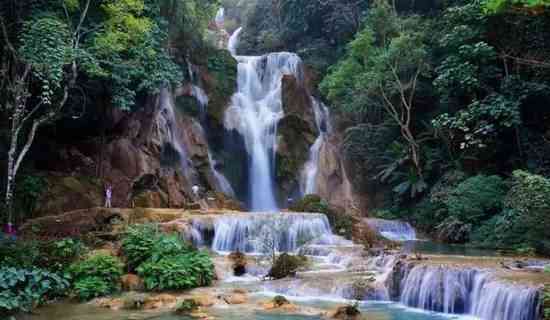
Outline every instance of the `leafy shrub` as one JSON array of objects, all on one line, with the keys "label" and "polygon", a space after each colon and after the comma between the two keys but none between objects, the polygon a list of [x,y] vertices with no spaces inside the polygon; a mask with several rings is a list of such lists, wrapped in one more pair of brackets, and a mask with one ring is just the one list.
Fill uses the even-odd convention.
[{"label": "leafy shrub", "polygon": [[450,194],[444,202],[448,210],[449,215],[452,216],[465,223],[469,223],[476,224],[486,219],[499,212],[502,207],[502,202],[506,193],[507,189],[503,179],[497,176],[492,176],[478,175],[469,178],[458,185]]},{"label": "leafy shrub", "polygon": [[122,242],[122,249],[127,259],[128,266],[131,270],[135,270],[140,264],[149,259],[152,255],[153,249],[159,237],[156,226],[149,224],[139,225],[133,226],[128,229],[127,233]]},{"label": "leafy shrub", "polygon": [[214,275],[214,266],[209,256],[205,252],[196,251],[170,256],[165,256],[157,260],[152,259],[140,265],[137,269],[139,275],[143,278],[146,289],[151,291],[188,289],[196,287],[209,285],[213,279]]},{"label": "leafy shrub", "polygon": [[40,255],[40,251],[38,243],[15,240],[5,237],[0,234],[0,266],[5,267],[12,267],[24,269],[32,268],[35,264]]},{"label": "leafy shrub", "polygon": [[85,252],[86,248],[82,242],[74,239],[68,238],[64,239],[46,242],[40,246],[40,255],[38,258],[37,264],[42,268],[57,272],[63,271],[67,268]]},{"label": "leafy shrub", "polygon": [[33,307],[37,306],[45,302],[49,299],[54,298],[63,294],[69,285],[68,281],[57,274],[38,269],[20,269],[8,267],[2,267],[0,270],[0,314],[5,313],[14,313],[20,311],[26,312],[31,311]]},{"label": "leafy shrub", "polygon": [[92,298],[107,295],[117,291],[119,287],[120,279],[123,273],[123,264],[115,257],[107,255],[98,254],[73,264],[69,268],[69,272],[73,282],[73,288],[77,296],[82,300],[88,300]]},{"label": "leafy shrub", "polygon": [[534,248],[537,252],[546,254],[550,253],[550,233],[547,232],[550,227],[550,200],[547,195],[550,194],[550,179],[538,175],[534,175],[524,171],[515,171],[513,185],[504,200],[505,209],[501,213],[485,223],[475,234],[474,240],[486,246],[501,248],[511,248],[523,250],[530,248]]}]

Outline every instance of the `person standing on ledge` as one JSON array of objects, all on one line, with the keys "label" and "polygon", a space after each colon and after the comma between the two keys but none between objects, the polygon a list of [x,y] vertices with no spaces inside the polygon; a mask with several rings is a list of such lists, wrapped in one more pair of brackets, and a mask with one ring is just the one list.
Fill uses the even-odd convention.
[{"label": "person standing on ledge", "polygon": [[112,187],[109,183],[109,185],[107,185],[105,192],[105,203],[104,207],[109,208],[113,207],[112,206],[112,201],[111,203],[112,197]]},{"label": "person standing on ledge", "polygon": [[200,189],[198,185],[193,185],[192,187],[192,191],[195,198],[195,201],[199,201],[200,199],[200,195],[199,193]]}]

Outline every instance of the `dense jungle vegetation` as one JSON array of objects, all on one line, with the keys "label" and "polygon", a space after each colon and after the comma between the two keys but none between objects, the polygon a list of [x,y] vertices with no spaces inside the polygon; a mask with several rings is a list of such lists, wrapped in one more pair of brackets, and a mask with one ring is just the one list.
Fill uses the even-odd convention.
[{"label": "dense jungle vegetation", "polygon": [[[547,229],[550,222],[550,204],[546,198],[550,187],[550,110],[548,106],[550,102],[550,19],[547,1],[522,2],[494,1],[417,2],[397,1],[313,1],[307,2],[287,0],[274,2],[260,0],[249,16],[244,50],[271,51],[275,49],[296,50],[314,71],[319,83],[319,95],[324,97],[338,118],[344,141],[343,148],[352,172],[354,187],[369,197],[370,214],[381,217],[406,219],[428,233],[446,242],[459,243],[469,242],[495,248],[512,248],[525,253],[550,253],[550,244]],[[264,12],[275,12],[265,20]]]}]

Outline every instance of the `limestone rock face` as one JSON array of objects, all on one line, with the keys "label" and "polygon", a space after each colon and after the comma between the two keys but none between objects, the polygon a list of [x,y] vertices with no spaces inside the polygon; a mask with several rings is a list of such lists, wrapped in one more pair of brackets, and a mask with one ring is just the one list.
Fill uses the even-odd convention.
[{"label": "limestone rock face", "polygon": [[319,162],[319,166],[317,178],[317,194],[326,200],[332,205],[344,208],[348,211],[354,209],[355,203],[354,195],[351,184],[348,178],[340,150],[340,143],[336,136],[325,141],[320,149]]},{"label": "limestone rock face", "polygon": [[318,133],[316,128],[311,99],[309,92],[293,75],[284,75],[282,81],[282,99],[284,114],[278,125],[278,132],[276,163],[276,180],[282,194],[286,197],[299,187],[299,172],[308,159],[308,151],[310,147],[314,142]]}]

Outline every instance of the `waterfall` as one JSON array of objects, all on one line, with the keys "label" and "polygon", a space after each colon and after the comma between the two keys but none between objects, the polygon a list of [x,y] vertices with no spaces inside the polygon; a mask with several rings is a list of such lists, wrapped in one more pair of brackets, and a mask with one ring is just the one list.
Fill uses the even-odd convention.
[{"label": "waterfall", "polygon": [[539,289],[530,287],[510,284],[495,279],[493,275],[487,271],[469,268],[459,269],[440,266],[414,266],[401,281],[401,293],[400,300],[403,304],[421,309],[454,314],[468,314],[486,320],[538,320]]},{"label": "waterfall", "polygon": [[216,14],[215,19],[216,26],[220,29],[221,29],[224,27],[225,17],[225,10],[222,6],[221,8],[219,8]]},{"label": "waterfall", "polygon": [[217,183],[218,191],[222,192],[227,195],[233,197],[235,197],[235,193],[230,183],[224,175],[217,170],[216,166],[216,162],[213,158],[211,151],[208,148],[208,157],[210,165],[210,168],[212,172]]},{"label": "waterfall", "polygon": [[[331,234],[330,225],[325,215],[308,213],[300,214],[295,213],[291,214],[278,214],[262,213],[264,214],[229,215],[216,218],[213,224],[214,235],[211,248],[216,251],[223,252],[231,252],[238,251],[248,253],[264,253],[267,245],[272,245],[276,252],[294,252],[300,247],[307,243],[322,239],[323,243],[331,240],[322,236]],[[196,229],[200,224],[199,220],[192,222]]]},{"label": "waterfall", "polygon": [[231,35],[228,41],[228,51],[234,56],[238,55],[237,54],[237,48],[240,34],[242,31],[242,27],[240,27]]},{"label": "waterfall", "polygon": [[206,108],[209,102],[209,99],[203,89],[195,85],[191,85],[191,96],[193,96],[197,101],[199,105],[199,110],[201,121],[206,117]]},{"label": "waterfall", "polygon": [[[226,129],[238,131],[244,139],[245,146],[250,159],[249,176],[250,206],[253,211],[277,211],[277,206],[274,195],[273,182],[278,121],[285,115],[282,106],[282,76],[287,75],[294,75],[298,81],[302,81],[302,62],[296,54],[285,52],[267,54],[263,56],[236,56],[238,63],[238,91],[232,96],[231,106],[226,110],[224,124]],[[240,31],[237,30],[231,38],[229,48],[233,53]]]},{"label": "waterfall", "polygon": [[162,132],[163,142],[171,145],[178,153],[181,165],[184,175],[187,175],[189,167],[189,161],[188,154],[184,144],[181,140],[181,133],[178,125],[172,94],[168,88],[162,88],[159,96],[160,112],[157,119],[158,127]]},{"label": "waterfall", "polygon": [[305,195],[316,193],[317,185],[316,186],[319,161],[320,151],[328,133],[330,133],[330,117],[328,109],[324,104],[313,97],[311,99],[315,118],[316,126],[319,132],[319,134],[314,143],[310,148],[309,153],[309,157],[302,170],[300,184],[302,194]]},{"label": "waterfall", "polygon": [[388,239],[395,241],[407,241],[416,240],[416,231],[409,223],[401,221],[395,220],[388,220],[380,219],[370,218],[365,220],[370,227],[376,230],[379,234]]}]

